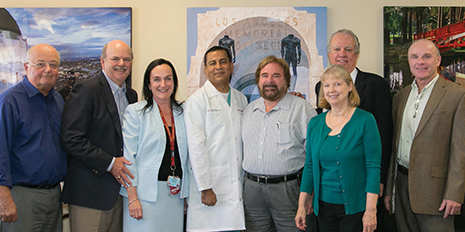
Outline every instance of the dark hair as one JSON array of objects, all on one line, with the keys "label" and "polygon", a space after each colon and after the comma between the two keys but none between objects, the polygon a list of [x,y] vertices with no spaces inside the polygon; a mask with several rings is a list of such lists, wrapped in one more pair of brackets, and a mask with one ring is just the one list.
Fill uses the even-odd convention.
[{"label": "dark hair", "polygon": [[228,49],[225,48],[220,46],[214,46],[212,47],[206,51],[206,52],[203,59],[204,59],[204,66],[207,66],[207,54],[208,54],[215,51],[221,50],[225,52],[226,53],[230,63],[231,61],[232,63],[232,57]]},{"label": "dark hair", "polygon": [[150,84],[150,75],[152,70],[157,66],[164,64],[168,65],[171,69],[173,74],[173,80],[174,84],[173,91],[170,97],[170,100],[173,110],[179,113],[179,115],[183,113],[182,102],[178,103],[175,98],[177,92],[178,84],[178,78],[174,67],[170,61],[161,58],[159,59],[153,60],[147,67],[144,75],[143,88],[143,94],[144,98],[147,102],[147,103],[141,111],[145,111],[152,108],[154,103],[152,92],[149,88]]}]

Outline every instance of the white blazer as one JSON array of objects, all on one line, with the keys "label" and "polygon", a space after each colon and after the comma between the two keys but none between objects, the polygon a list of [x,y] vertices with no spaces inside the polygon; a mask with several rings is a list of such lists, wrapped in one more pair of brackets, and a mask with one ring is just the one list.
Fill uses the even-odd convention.
[{"label": "white blazer", "polygon": [[[125,111],[122,130],[124,147],[124,157],[134,164],[126,166],[135,178],[132,182],[137,190],[138,198],[145,201],[156,202],[158,192],[157,185],[159,169],[161,165],[165,151],[167,139],[165,132],[165,128],[159,112],[158,106],[155,102],[150,110],[142,111],[142,109],[146,104],[146,100],[129,105]],[[187,169],[188,158],[187,141],[184,120],[184,113],[179,116],[177,112],[173,112],[177,142],[183,173],[181,184],[180,198],[184,198],[188,196],[189,189],[188,180],[189,177]],[[127,191],[123,186],[119,193],[127,198]]]},{"label": "white blazer", "polygon": [[[187,220],[187,231],[214,231],[245,230],[244,212],[242,198],[242,182],[243,172],[241,167],[242,159],[241,120],[247,101],[244,95],[231,87],[230,107],[224,98],[208,80],[204,86],[195,92],[185,103],[185,118],[189,149],[189,158],[191,166],[190,193]],[[201,191],[212,188],[216,194],[217,200],[216,206],[208,207],[201,203]]]}]

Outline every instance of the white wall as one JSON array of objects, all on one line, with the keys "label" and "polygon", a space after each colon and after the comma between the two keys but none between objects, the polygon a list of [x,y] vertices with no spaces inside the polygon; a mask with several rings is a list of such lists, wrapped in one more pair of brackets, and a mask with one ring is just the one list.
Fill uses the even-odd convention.
[{"label": "white wall", "polygon": [[172,61],[176,68],[180,81],[178,100],[185,100],[187,96],[186,89],[187,62],[186,57],[186,8],[191,7],[242,7],[246,6],[255,7],[286,6],[327,6],[328,37],[335,31],[341,28],[352,29],[360,39],[361,51],[357,66],[366,71],[382,74],[383,70],[383,6],[436,6],[440,4],[450,6],[465,6],[463,0],[443,0],[439,2],[435,0],[308,0],[195,0],[83,0],[76,1],[56,0],[2,0],[0,7],[132,7],[133,11],[133,50],[135,58],[133,65],[133,86],[141,97],[142,77],[148,63],[154,59],[162,57]]},{"label": "white wall", "polygon": [[[178,100],[185,100],[187,96],[186,89],[187,62],[186,57],[186,8],[191,7],[242,7],[246,6],[255,7],[288,6],[327,6],[327,13],[328,37],[335,31],[342,28],[352,29],[360,39],[361,51],[357,66],[363,70],[373,72],[382,75],[383,69],[383,6],[437,6],[440,1],[434,0],[306,0],[179,0],[81,0],[77,1],[55,0],[2,0],[0,7],[132,7],[133,11],[133,46],[132,46],[135,58],[133,65],[133,88],[141,95],[143,74],[148,63],[154,59],[161,57],[168,59],[175,65],[180,81]],[[443,0],[439,3],[445,6],[465,6],[464,0]],[[64,231],[68,231],[68,226],[66,222]]]}]

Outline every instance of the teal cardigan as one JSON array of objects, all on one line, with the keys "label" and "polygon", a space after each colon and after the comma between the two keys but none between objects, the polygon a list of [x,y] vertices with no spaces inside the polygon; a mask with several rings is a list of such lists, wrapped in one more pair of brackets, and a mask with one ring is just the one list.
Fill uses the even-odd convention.
[{"label": "teal cardigan", "polygon": [[[372,114],[358,108],[357,107],[351,118],[342,129],[339,135],[341,137],[337,152],[338,171],[340,176],[341,184],[346,215],[351,215],[366,210],[366,192],[379,194],[380,184],[381,141],[376,122]],[[326,124],[325,120],[327,111],[311,119],[308,125],[306,151],[306,160],[302,179],[301,192],[311,193],[315,193],[313,202],[314,212],[318,217],[319,209],[320,175],[320,169],[319,158],[321,146],[331,130]]]}]

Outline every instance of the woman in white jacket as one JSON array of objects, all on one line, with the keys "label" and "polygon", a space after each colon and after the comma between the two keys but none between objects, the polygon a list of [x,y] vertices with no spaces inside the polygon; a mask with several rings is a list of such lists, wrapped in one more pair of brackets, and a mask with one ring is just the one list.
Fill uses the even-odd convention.
[{"label": "woman in white jacket", "polygon": [[187,160],[187,141],[185,129],[183,109],[175,99],[176,92],[178,85],[178,79],[174,67],[169,61],[162,59],[153,60],[148,66],[144,76],[143,92],[145,100],[128,106],[125,112],[123,124],[124,157],[134,164],[126,166],[134,175],[133,185],[126,189],[122,186],[120,194],[124,196],[123,221],[123,231],[183,231],[184,202],[183,198],[187,197],[188,191],[186,168]]}]

